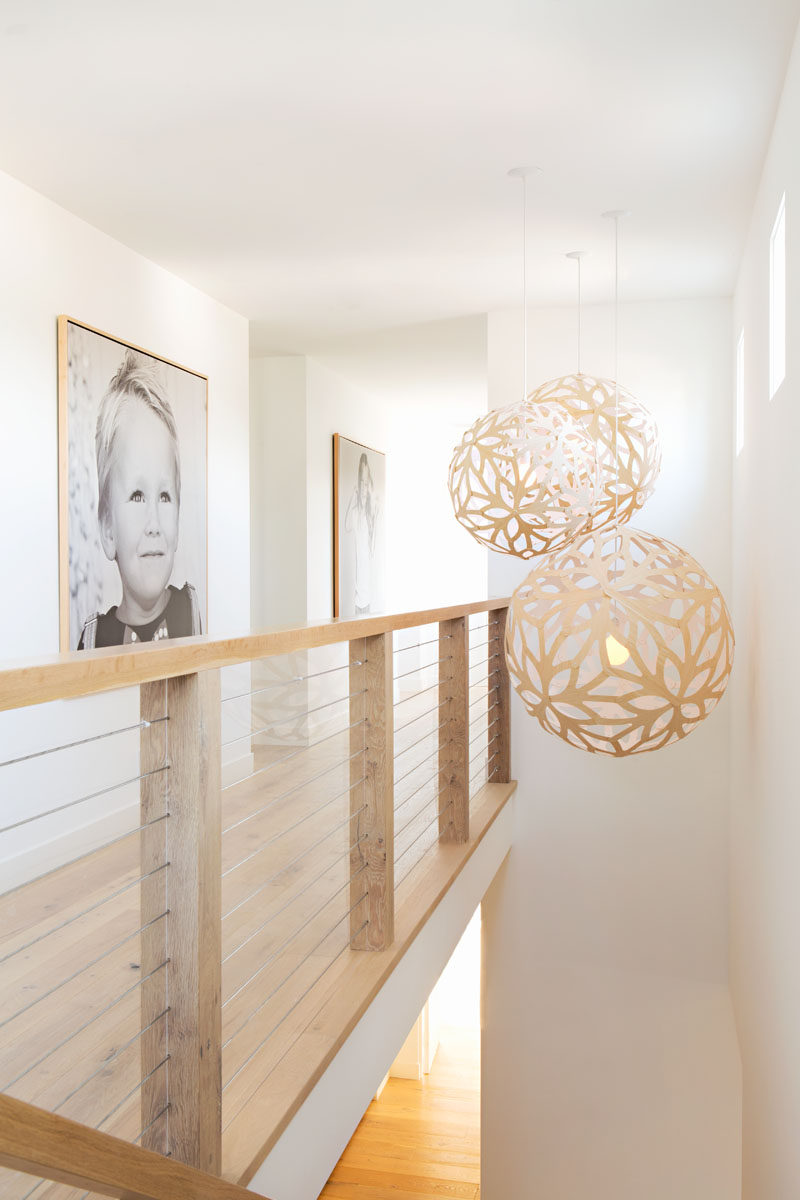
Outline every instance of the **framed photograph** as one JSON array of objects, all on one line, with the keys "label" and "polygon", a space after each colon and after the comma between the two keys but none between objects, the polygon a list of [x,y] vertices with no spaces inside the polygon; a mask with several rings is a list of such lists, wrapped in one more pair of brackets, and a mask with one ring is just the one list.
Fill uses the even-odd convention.
[{"label": "framed photograph", "polygon": [[334,616],[348,617],[383,612],[385,605],[385,454],[334,433],[333,441],[334,578]]},{"label": "framed photograph", "polygon": [[207,377],[63,315],[58,318],[60,649],[73,650],[190,636],[207,631]]}]

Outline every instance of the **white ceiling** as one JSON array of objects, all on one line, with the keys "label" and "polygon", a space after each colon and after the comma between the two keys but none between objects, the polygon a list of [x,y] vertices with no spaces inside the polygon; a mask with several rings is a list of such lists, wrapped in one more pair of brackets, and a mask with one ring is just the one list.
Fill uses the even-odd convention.
[{"label": "white ceiling", "polygon": [[521,185],[505,175],[515,165],[537,163],[545,172],[529,191],[529,301],[562,303],[574,298],[575,268],[562,255],[585,248],[584,293],[588,301],[611,295],[612,229],[598,214],[609,207],[632,210],[624,229],[624,294],[631,298],[729,294],[798,17],[800,0],[313,0],[136,0],[0,0],[0,167],[250,317],[257,350],[302,351],[338,334],[478,312],[519,302]]}]

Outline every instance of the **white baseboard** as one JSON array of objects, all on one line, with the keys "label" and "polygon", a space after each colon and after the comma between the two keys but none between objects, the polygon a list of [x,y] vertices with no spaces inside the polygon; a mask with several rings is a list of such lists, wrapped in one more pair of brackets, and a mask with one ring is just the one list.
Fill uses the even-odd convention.
[{"label": "white baseboard", "polygon": [[[0,861],[0,894],[13,890],[100,848],[109,842],[139,827],[139,805],[135,803],[126,805],[104,815],[97,819]],[[222,765],[222,786],[226,787],[253,774],[254,758],[252,751]]]},{"label": "white baseboard", "polygon": [[5,893],[96,850],[116,838],[137,828],[139,824],[139,804],[130,804],[104,815],[99,819],[38,845],[0,862],[0,892]]}]

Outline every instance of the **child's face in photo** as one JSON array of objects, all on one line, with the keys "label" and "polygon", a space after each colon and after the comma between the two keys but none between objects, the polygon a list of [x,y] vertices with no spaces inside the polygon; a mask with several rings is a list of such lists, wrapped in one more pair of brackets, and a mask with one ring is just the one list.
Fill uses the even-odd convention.
[{"label": "child's face in photo", "polygon": [[134,601],[144,611],[156,604],[166,587],[171,575],[178,538],[179,506],[176,482],[174,445],[164,422],[142,401],[133,399],[122,407],[112,452],[113,458],[109,480],[109,502],[103,530],[103,544],[107,556],[117,562],[123,586],[123,600]]},{"label": "child's face in photo", "polygon": [[360,468],[358,479],[358,494],[359,502],[362,506],[366,503],[371,487],[371,478],[368,466]]}]

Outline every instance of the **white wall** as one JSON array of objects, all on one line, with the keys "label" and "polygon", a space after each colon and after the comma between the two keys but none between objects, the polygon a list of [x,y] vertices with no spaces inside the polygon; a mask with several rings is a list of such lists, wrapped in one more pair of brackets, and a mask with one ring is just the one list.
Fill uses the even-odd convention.
[{"label": "white wall", "polygon": [[251,366],[250,466],[251,486],[251,576],[253,628],[280,626],[305,621],[307,582],[306,568],[307,516],[306,453],[307,436],[306,361],[301,355],[252,359]]},{"label": "white wall", "polygon": [[[253,614],[259,625],[324,619],[333,615],[332,438],[336,432],[386,453],[387,612],[432,606],[486,596],[487,554],[454,521],[447,485],[447,471],[453,449],[467,427],[487,408],[486,317],[480,316],[404,328],[329,343],[309,357],[254,359],[251,394],[253,502]],[[304,454],[305,498],[296,493],[301,471],[298,456]],[[284,530],[274,528],[275,513],[286,522]]]},{"label": "white wall", "polygon": [[387,453],[387,608],[392,611],[443,604],[486,596],[486,553],[454,521],[447,485],[447,471],[453,449],[466,427],[486,410],[486,317],[475,317],[411,327],[338,342],[308,360],[308,431],[309,524],[308,531],[308,612],[311,619],[332,615],[332,433],[337,432]]},{"label": "white wall", "polygon": [[[727,984],[727,886],[729,707],[727,699],[688,739],[656,754],[618,761],[580,752],[541,730],[514,699],[512,710],[512,774],[519,782],[513,854],[484,902],[483,1190],[487,1196],[538,1196],[568,1200],[734,1200],[739,1194],[739,1061]],[[636,524],[684,546],[705,565],[726,595],[730,589],[731,306],[726,300],[623,306],[620,381],[652,409],[662,429],[665,462],[658,487]],[[529,386],[575,369],[575,313],[566,309],[531,314]],[[490,404],[508,403],[521,393],[518,313],[489,315]],[[584,312],[583,370],[612,376],[611,309],[603,306]],[[509,589],[525,575],[526,565],[492,554],[489,589],[495,594]]]},{"label": "white wall", "polygon": [[[56,316],[63,312],[209,376],[208,511],[209,632],[216,634],[247,631],[250,616],[248,420],[248,326],[246,320],[6,175],[0,175],[0,487],[2,586],[0,590],[0,660],[25,659],[58,652],[58,557]],[[91,701],[49,705],[0,716],[0,760],[96,731],[116,728],[138,718],[138,694],[127,690]],[[11,854],[20,862],[0,867],[4,887],[13,885],[32,845],[39,869],[111,835],[116,817],[139,793],[110,793],[48,824],[34,821],[0,844],[0,860]],[[7,775],[0,781],[3,824],[51,806],[65,780],[62,757],[41,779],[28,778],[12,790]],[[89,772],[98,785],[136,773],[138,757],[136,734],[104,743]],[[42,845],[69,833],[70,846]]]},{"label": "white wall", "polygon": [[[797,235],[800,206],[800,41],[796,41],[751,221],[734,300],[733,340],[745,329],[745,443],[734,463],[734,574],[733,611],[737,632],[737,667],[732,684],[731,985],[742,1052],[744,1086],[743,1191],[744,1200],[790,1200],[800,1189],[800,959],[797,946],[800,923],[800,812],[796,739],[800,706],[797,693],[800,658],[797,618],[800,583],[796,453],[800,440],[800,239]],[[769,399],[768,315],[769,311],[769,237],[783,191],[787,207],[787,376],[773,399]]]}]

